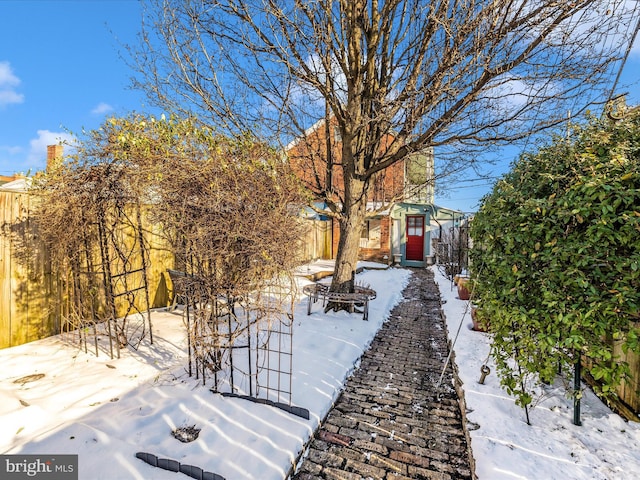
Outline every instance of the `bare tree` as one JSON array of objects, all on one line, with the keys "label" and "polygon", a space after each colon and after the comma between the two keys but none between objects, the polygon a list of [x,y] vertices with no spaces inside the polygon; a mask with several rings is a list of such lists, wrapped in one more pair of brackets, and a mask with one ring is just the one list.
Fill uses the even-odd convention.
[{"label": "bare tree", "polygon": [[[332,290],[345,292],[352,288],[352,272],[357,261],[359,238],[375,176],[414,153],[435,147],[442,172],[456,172],[474,164],[475,152],[484,146],[510,142],[564,121],[568,109],[575,115],[597,100],[605,100],[612,70],[628,42],[639,2],[608,0],[149,0],[139,46],[133,50],[138,75],[133,84],[143,88],[154,103],[170,110],[195,112],[220,128],[235,132],[249,131],[270,141],[288,142],[305,136],[305,131],[316,122],[325,120],[327,141],[309,158],[308,171],[318,170],[314,158],[340,167],[339,180],[328,183],[328,175],[319,170],[309,187],[328,204],[341,229]],[[330,139],[329,125],[335,125],[335,136]],[[330,154],[337,144],[337,155]]]}]

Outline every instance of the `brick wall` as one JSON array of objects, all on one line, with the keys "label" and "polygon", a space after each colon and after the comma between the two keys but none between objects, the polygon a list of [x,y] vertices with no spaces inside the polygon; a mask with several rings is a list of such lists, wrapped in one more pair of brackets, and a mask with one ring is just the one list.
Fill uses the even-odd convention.
[{"label": "brick wall", "polygon": [[[326,189],[327,183],[326,146],[326,129],[323,121],[317,123],[305,137],[299,139],[288,147],[287,153],[292,169],[310,191],[317,195]],[[370,195],[367,201],[388,201],[404,191],[404,162],[399,162],[375,175]],[[343,193],[343,170],[341,164],[341,152],[340,143],[335,133],[335,125],[331,125],[329,131],[331,142],[331,153],[333,164],[331,171],[331,183],[335,192],[341,197]],[[391,141],[390,135],[387,141]]]}]

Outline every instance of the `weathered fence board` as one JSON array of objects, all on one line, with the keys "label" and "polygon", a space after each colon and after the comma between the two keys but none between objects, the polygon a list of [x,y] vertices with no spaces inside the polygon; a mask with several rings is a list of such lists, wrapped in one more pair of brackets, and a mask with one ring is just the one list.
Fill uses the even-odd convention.
[{"label": "weathered fence board", "polygon": [[0,193],[0,296],[0,348],[11,346],[11,257],[10,227],[12,223],[11,216],[12,206],[12,195],[5,193]]},{"label": "weathered fence board", "polygon": [[639,390],[640,382],[640,356],[630,351],[625,354],[622,350],[619,343],[617,341],[614,345],[614,358],[625,361],[629,364],[631,374],[631,378],[627,381],[624,381],[616,390],[616,392],[624,404],[630,407],[636,414],[640,413],[640,394]]},{"label": "weathered fence board", "polygon": [[32,196],[26,193],[0,192],[0,221],[2,226],[0,234],[0,293],[2,300],[0,310],[0,348],[21,344],[47,336],[56,331],[57,327],[55,311],[53,309],[55,290],[46,252],[39,241],[36,227],[31,220]]},{"label": "weathered fence board", "polygon": [[301,240],[300,249],[301,261],[306,262],[318,259],[326,259],[331,258],[331,224],[329,221],[317,220],[304,220],[305,226],[305,231],[304,236]]}]

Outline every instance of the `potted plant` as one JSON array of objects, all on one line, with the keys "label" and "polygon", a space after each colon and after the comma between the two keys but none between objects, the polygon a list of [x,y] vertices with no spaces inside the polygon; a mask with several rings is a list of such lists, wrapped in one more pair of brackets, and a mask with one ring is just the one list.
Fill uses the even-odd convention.
[{"label": "potted plant", "polygon": [[457,283],[458,295],[459,299],[464,300],[470,300],[470,285],[468,277],[459,277]]},{"label": "potted plant", "polygon": [[489,322],[485,315],[479,310],[477,305],[473,305],[471,308],[471,316],[473,324],[472,330],[482,332],[488,332],[489,326]]}]

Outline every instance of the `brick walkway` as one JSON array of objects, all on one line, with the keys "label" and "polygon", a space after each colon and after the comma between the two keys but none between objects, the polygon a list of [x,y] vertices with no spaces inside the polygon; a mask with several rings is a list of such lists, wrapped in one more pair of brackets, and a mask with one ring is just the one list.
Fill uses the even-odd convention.
[{"label": "brick walkway", "polygon": [[463,417],[464,401],[458,395],[458,382],[451,365],[447,368],[440,388],[438,384],[448,353],[446,326],[442,318],[439,294],[431,271],[416,268],[404,293],[404,300],[394,308],[389,319],[381,328],[368,351],[362,357],[360,366],[347,381],[344,391],[315,435],[294,480],[329,479],[353,480],[370,479],[398,480],[405,479],[473,479],[473,461],[468,444],[468,435]]}]

